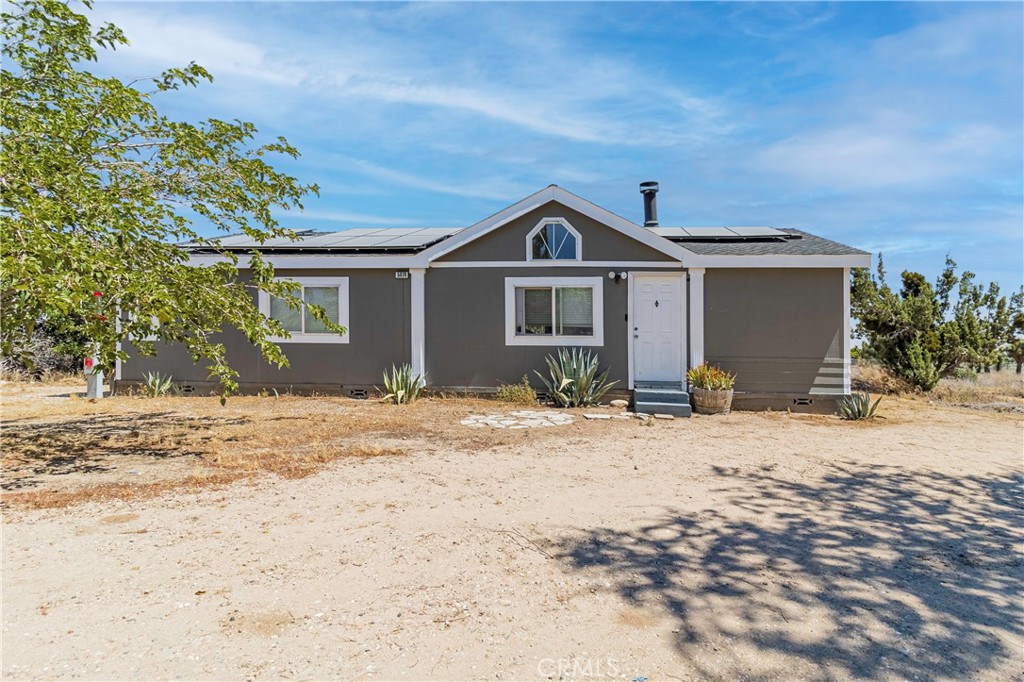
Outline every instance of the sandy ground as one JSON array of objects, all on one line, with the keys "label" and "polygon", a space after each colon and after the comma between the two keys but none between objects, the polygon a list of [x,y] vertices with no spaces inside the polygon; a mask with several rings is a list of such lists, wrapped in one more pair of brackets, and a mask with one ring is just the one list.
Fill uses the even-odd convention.
[{"label": "sandy ground", "polygon": [[[401,456],[335,459],[310,476],[289,479],[266,473],[220,488],[43,510],[9,507],[3,512],[3,678],[166,679],[712,679],[1024,679],[1024,547],[1022,541],[1024,432],[1020,415],[993,414],[892,399],[882,403],[886,420],[863,425],[825,417],[749,413],[642,424],[624,421],[586,422],[535,432],[489,434],[457,425],[457,418],[481,407],[449,400],[418,408],[415,419],[456,424],[436,431],[409,431]],[[136,453],[120,467],[146,479],[199,465],[175,460]],[[19,465],[16,491],[100,474],[73,469],[28,481]],[[45,415],[28,418],[10,398],[5,406],[6,436],[34,428]],[[320,421],[362,414],[371,420],[386,406],[327,404]],[[147,403],[106,404],[79,410],[129,411],[140,424]],[[282,415],[319,409],[307,398],[272,404]],[[197,410],[194,398],[159,404],[160,413]],[[229,400],[230,417],[254,404]]]}]

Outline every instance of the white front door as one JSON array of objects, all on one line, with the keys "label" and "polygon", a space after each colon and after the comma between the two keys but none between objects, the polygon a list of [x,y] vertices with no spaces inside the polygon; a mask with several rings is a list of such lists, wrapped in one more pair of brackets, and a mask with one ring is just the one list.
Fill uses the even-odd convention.
[{"label": "white front door", "polygon": [[685,302],[682,275],[637,274],[633,276],[632,297],[633,371],[634,382],[683,382],[683,357],[685,346]]}]

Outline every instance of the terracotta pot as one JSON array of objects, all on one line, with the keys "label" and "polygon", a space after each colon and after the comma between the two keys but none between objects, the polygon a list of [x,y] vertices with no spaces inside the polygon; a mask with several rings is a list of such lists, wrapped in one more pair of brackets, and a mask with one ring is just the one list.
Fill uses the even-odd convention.
[{"label": "terracotta pot", "polygon": [[730,412],[733,395],[733,389],[723,390],[714,390],[702,389],[694,387],[690,389],[693,399],[693,407],[698,414],[727,414]]}]

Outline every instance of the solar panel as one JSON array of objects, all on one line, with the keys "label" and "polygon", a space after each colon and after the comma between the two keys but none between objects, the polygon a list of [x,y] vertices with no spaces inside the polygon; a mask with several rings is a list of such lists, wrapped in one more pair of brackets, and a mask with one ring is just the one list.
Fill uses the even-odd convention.
[{"label": "solar panel", "polygon": [[221,246],[237,249],[265,248],[274,249],[321,250],[403,250],[407,251],[425,247],[464,229],[456,227],[438,228],[394,227],[396,228],[355,228],[328,233],[311,232],[295,241],[284,238],[270,239],[261,245],[246,235],[236,235],[225,237],[219,240]]},{"label": "solar panel", "polygon": [[768,227],[755,227],[735,227],[729,228],[742,237],[786,237],[786,233],[774,228]]},{"label": "solar panel", "polygon": [[699,227],[658,227],[648,228],[654,233],[667,239],[683,241],[690,240],[735,240],[777,238],[785,238],[791,236],[786,233],[777,229],[769,227],[736,227],[714,226],[703,226]]}]

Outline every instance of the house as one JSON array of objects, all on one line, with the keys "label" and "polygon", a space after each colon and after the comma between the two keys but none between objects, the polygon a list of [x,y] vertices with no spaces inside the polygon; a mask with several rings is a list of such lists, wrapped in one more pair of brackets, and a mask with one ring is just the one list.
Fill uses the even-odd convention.
[{"label": "house", "polygon": [[[408,361],[432,388],[489,392],[502,383],[514,383],[544,366],[544,358],[561,347],[581,346],[593,349],[621,389],[637,392],[637,402],[674,403],[663,410],[686,414],[685,369],[707,360],[737,374],[734,408],[833,411],[836,398],[850,392],[850,268],[870,266],[870,254],[799,230],[764,227],[665,227],[657,225],[656,183],[642,183],[645,224],[635,224],[557,186],[549,186],[467,228],[352,229],[334,233],[305,233],[300,241],[274,240],[258,245],[242,235],[221,239],[224,250],[262,250],[279,275],[299,282],[306,300],[322,305],[348,332],[342,336],[327,334],[317,322],[260,294],[259,308],[281,321],[292,337],[280,340],[292,366],[282,369],[268,365],[238,331],[224,332],[229,359],[246,391],[271,388],[339,393],[356,397],[372,396],[385,368]],[[161,346],[156,357],[133,357],[118,368],[117,381],[137,384],[151,370],[172,375],[175,381],[197,391],[213,388],[204,369],[178,347]],[[224,256],[197,246],[190,255],[196,265],[210,264]]]}]

